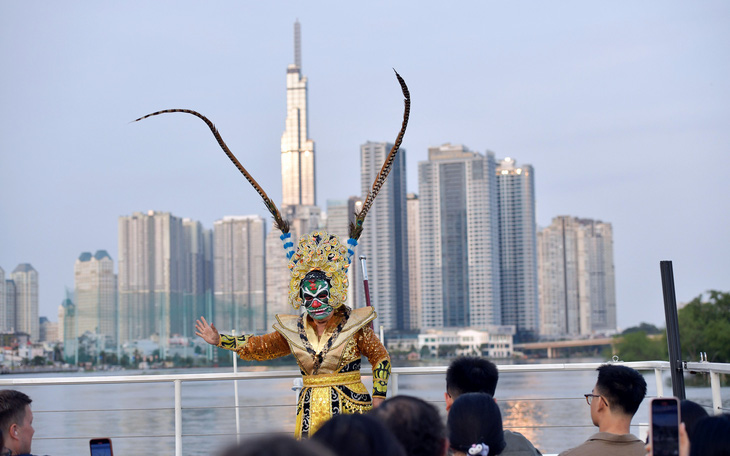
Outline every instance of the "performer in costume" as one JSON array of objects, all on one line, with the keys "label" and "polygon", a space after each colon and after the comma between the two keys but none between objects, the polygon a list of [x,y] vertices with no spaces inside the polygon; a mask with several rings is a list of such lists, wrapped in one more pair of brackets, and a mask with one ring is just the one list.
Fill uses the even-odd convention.
[{"label": "performer in costume", "polygon": [[[292,276],[290,284],[290,300],[297,309],[302,303],[307,311],[300,315],[276,315],[275,332],[261,336],[248,335],[236,337],[220,334],[202,318],[196,322],[196,333],[209,343],[234,351],[244,360],[264,360],[294,354],[303,376],[303,388],[298,399],[295,436],[300,437],[310,435],[336,413],[362,413],[371,409],[373,402],[377,403],[385,399],[390,371],[390,357],[369,324],[376,316],[372,306],[353,310],[344,305],[347,291],[347,271],[349,264],[347,250],[335,236],[322,232],[315,232],[301,239],[295,254],[290,261]],[[360,376],[361,355],[365,356],[373,367],[373,400],[362,382]]]},{"label": "performer in costume", "polygon": [[[289,230],[289,222],[282,218],[276,206],[228,148],[215,127],[205,116],[190,110],[176,109],[154,112],[135,121],[163,113],[182,112],[197,116],[207,124],[226,154],[258,192],[274,219],[274,226],[282,232],[281,238],[288,258],[291,275],[289,294],[289,301],[296,310],[303,304],[306,312],[297,315],[276,315],[275,332],[260,336],[246,335],[234,337],[218,333],[215,327],[202,316],[196,323],[196,334],[210,344],[236,352],[240,358],[248,360],[265,360],[294,354],[303,376],[303,388],[298,399],[295,437],[311,436],[329,417],[339,413],[361,413],[369,410],[385,399],[391,367],[388,353],[369,325],[377,316],[372,307],[351,310],[345,304],[348,286],[347,273],[367,214],[392,167],[406,129],[410,110],[410,96],[405,81],[395,72],[406,100],[402,126],[394,145],[354,221],[350,226],[347,245],[342,245],[337,237],[322,231],[316,231],[301,238],[295,251]],[[373,392],[372,399],[360,377],[361,355],[367,357],[373,368]]]}]

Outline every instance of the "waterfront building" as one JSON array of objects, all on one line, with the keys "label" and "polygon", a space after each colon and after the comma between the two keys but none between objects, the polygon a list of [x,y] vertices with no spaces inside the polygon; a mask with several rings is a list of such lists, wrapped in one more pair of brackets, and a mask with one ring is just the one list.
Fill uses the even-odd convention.
[{"label": "waterfront building", "polygon": [[428,347],[428,355],[445,357],[452,356],[482,356],[490,358],[511,358],[513,353],[513,337],[515,333],[515,327],[510,325],[489,325],[479,330],[471,328],[435,330],[429,330],[418,335],[418,349],[420,353],[424,353],[424,347]]},{"label": "waterfront building", "polygon": [[40,317],[40,342],[47,342],[51,343],[60,341],[59,336],[59,324],[56,322],[52,322],[46,317]]},{"label": "waterfront building", "polygon": [[58,324],[59,338],[63,343],[63,356],[67,363],[76,363],[78,356],[78,338],[76,335],[76,307],[70,297],[66,297],[60,305],[58,311]]},{"label": "waterfront building", "polygon": [[8,298],[7,291],[8,285],[6,282],[4,269],[0,266],[0,333],[5,333],[9,332],[10,328],[8,317]]},{"label": "waterfront building", "polygon": [[407,193],[407,226],[408,248],[408,263],[409,295],[410,329],[416,330],[420,328],[421,320],[421,297],[420,293],[421,285],[421,273],[419,252],[420,240],[419,201],[418,196],[413,193]]},{"label": "waterfront building", "polygon": [[110,347],[115,346],[118,336],[117,280],[112,259],[106,250],[99,250],[93,255],[89,252],[82,252],[74,264],[74,285],[77,317],[74,337],[78,337],[87,331],[102,336]]},{"label": "waterfront building", "polygon": [[[327,216],[325,229],[328,233],[337,235],[341,242],[346,242],[349,237],[349,224],[354,222],[355,214],[360,211],[362,204],[362,199],[356,196],[352,196],[345,200],[327,200]],[[356,308],[365,306],[362,284],[362,276],[360,262],[358,258],[358,249],[356,246],[352,264],[348,271],[348,280],[349,284],[346,304],[352,308]]]},{"label": "waterfront building", "polygon": [[148,213],[135,212],[130,216],[120,216],[119,221],[119,260],[118,271],[120,332],[119,337],[120,342],[148,338],[154,334],[159,338],[164,357],[164,347],[172,334],[190,334],[192,322],[192,315],[186,315],[183,299],[185,288],[187,252],[185,246],[182,219],[174,216],[167,212],[149,211]]},{"label": "waterfront building", "polygon": [[11,279],[5,279],[5,292],[6,302],[5,309],[6,309],[5,318],[6,325],[5,330],[7,332],[14,332],[16,329],[16,320],[17,302],[16,283]]},{"label": "waterfront building", "polygon": [[542,229],[538,233],[540,332],[545,337],[576,336],[614,332],[616,327],[615,274],[613,260],[612,224],[589,219],[566,216],[554,217],[550,226]]},{"label": "waterfront building", "polygon": [[[386,330],[403,330],[411,328],[409,305],[408,264],[407,214],[406,205],[406,149],[400,148],[387,180],[382,187],[365,220],[363,233],[359,240],[358,253],[367,257],[367,264],[371,302],[374,304],[378,317],[374,324],[376,328],[382,327]],[[372,142],[368,141],[360,147],[361,179],[362,196],[368,194],[393,145],[386,142]]]},{"label": "waterfront building", "polygon": [[274,321],[267,321],[266,309],[265,252],[265,221],[260,215],[250,216],[228,216],[214,222],[214,265],[215,273],[214,290],[215,302],[213,320],[216,327],[222,331],[227,333],[233,329],[239,334],[262,333],[267,331]]},{"label": "waterfront building", "polygon": [[535,204],[534,179],[534,171],[531,165],[518,166],[513,158],[506,158],[498,162],[496,173],[499,217],[500,271],[501,307],[501,320],[503,325],[512,325],[516,327],[517,339],[521,341],[534,339],[537,335],[539,326]]},{"label": "waterfront building", "polygon": [[183,325],[183,330],[181,334],[184,337],[195,337],[193,329],[193,322],[201,316],[213,316],[214,299],[213,295],[214,281],[214,270],[213,253],[214,249],[213,238],[213,230],[204,228],[200,222],[185,218],[183,222],[184,243],[187,255],[185,288],[183,297],[185,309],[184,315],[186,320]]},{"label": "waterfront building", "polygon": [[39,327],[39,313],[38,272],[29,263],[21,263],[13,271],[10,279],[14,282],[15,294],[15,331],[29,334],[31,342],[37,342],[40,336]]},{"label": "waterfront building", "polygon": [[484,155],[471,151],[463,145],[445,145],[429,148],[427,161],[419,162],[420,248],[421,288],[421,328],[469,327],[479,329],[501,324],[499,249],[497,195],[494,153],[488,152]]}]

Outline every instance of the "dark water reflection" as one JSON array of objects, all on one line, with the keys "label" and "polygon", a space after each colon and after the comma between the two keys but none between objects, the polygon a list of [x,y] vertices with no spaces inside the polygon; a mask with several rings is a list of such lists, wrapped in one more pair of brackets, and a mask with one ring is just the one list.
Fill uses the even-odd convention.
[{"label": "dark water reflection", "polygon": [[[35,386],[17,388],[32,396],[33,402],[35,435],[33,454],[64,455],[88,455],[88,439],[95,437],[112,437],[116,456],[136,454],[142,451],[153,454],[174,454],[174,385],[170,384],[142,384]],[[496,395],[503,415],[504,427],[523,434],[545,453],[556,453],[579,444],[595,431],[583,394],[591,391],[595,381],[595,371],[581,372],[519,373],[502,373]],[[208,381],[204,382],[183,382],[183,454],[215,454],[236,441],[236,417],[233,381]],[[239,382],[239,413],[241,434],[291,433],[294,427],[295,399],[291,380],[252,380]],[[417,396],[434,403],[445,416],[444,401],[445,382],[443,375],[399,376],[399,393]],[[710,388],[687,388],[687,397],[705,405],[711,405]],[[648,422],[646,400],[633,420],[635,424]],[[650,397],[656,395],[656,384],[653,373],[646,373]],[[723,387],[722,394],[726,404],[730,404],[730,387]],[[136,375],[140,372],[125,371],[122,375]],[[217,371],[209,369],[202,371],[180,371],[184,373]],[[671,394],[671,387],[665,387],[665,394]],[[632,431],[638,435],[640,431],[637,425]]]}]

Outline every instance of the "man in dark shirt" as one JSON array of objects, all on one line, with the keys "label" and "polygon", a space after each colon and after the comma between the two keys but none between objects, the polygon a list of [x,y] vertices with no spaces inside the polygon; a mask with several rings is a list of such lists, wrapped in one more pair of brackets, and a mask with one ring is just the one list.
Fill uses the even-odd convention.
[{"label": "man in dark shirt", "polygon": [[[494,397],[499,375],[497,366],[486,359],[477,357],[459,357],[452,362],[447,370],[445,399],[447,413],[453,403],[461,394],[478,392],[489,394]],[[499,454],[503,456],[532,456],[542,454],[522,434],[504,429],[505,449]]]}]

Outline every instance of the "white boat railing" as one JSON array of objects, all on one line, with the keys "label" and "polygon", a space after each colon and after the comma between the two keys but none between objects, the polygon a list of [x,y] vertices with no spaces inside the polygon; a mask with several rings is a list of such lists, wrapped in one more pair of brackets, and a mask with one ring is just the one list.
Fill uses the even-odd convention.
[{"label": "white boat railing", "polygon": [[[254,372],[204,373],[157,375],[82,376],[43,378],[26,378],[0,377],[0,388],[12,388],[22,386],[130,384],[172,383],[174,387],[174,424],[175,456],[183,456],[182,412],[182,384],[190,382],[223,381],[238,381],[276,379],[293,379],[294,389],[301,388],[301,376],[298,370],[272,371]],[[711,385],[713,410],[715,414],[723,413],[720,385],[720,374],[730,374],[730,363],[686,362],[683,368],[688,372],[709,374]],[[519,364],[498,366],[499,372],[548,372],[571,371],[591,371],[605,363],[564,363],[560,364]],[[398,395],[400,379],[405,376],[431,375],[438,374],[445,375],[447,366],[435,367],[393,367],[388,396]],[[668,361],[647,361],[645,362],[627,362],[622,364],[640,371],[653,371],[655,376],[657,396],[665,396],[662,372],[671,369]],[[371,374],[371,370],[363,369],[363,377]],[[239,423],[236,419],[236,434],[240,436]]]}]

